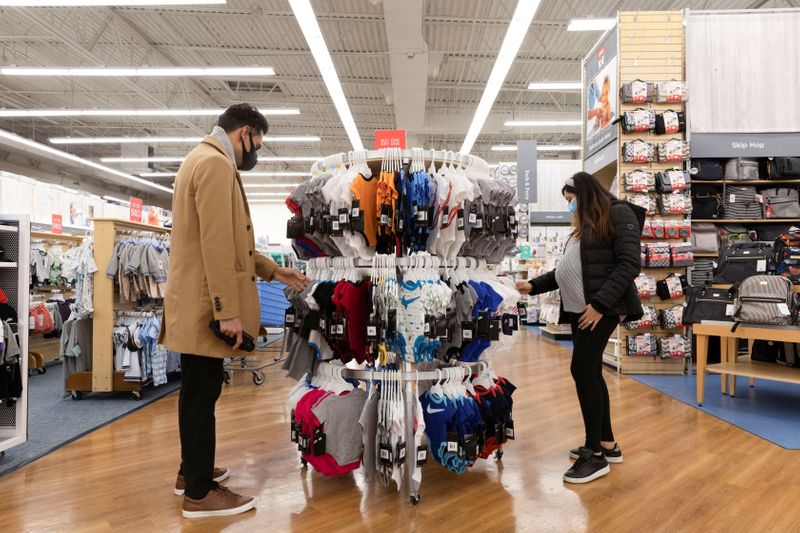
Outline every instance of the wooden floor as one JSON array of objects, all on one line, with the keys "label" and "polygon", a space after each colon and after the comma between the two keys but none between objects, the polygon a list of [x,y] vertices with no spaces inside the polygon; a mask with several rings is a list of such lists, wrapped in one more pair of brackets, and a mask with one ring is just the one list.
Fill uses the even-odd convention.
[{"label": "wooden floor", "polygon": [[298,468],[296,453],[288,439],[288,417],[284,398],[291,383],[273,369],[264,385],[256,388],[245,374],[227,387],[218,406],[218,464],[232,469],[231,488],[259,497],[258,511],[234,518],[187,521],[180,517],[181,499],[171,495],[179,456],[175,394],[87,436],[0,480],[0,532],[34,531],[113,532],[216,531],[381,531],[456,531],[495,532],[514,531],[671,532],[684,531],[800,531],[800,452],[785,450],[608,370],[615,431],[625,453],[625,464],[614,466],[608,477],[584,486],[565,485],[561,476],[569,465],[567,450],[582,442],[582,423],[569,369],[569,351],[533,333],[522,332],[509,352],[496,362],[496,368],[518,386],[514,397],[517,440],[508,446],[502,463],[481,462],[461,477],[432,464],[424,469],[421,505],[410,506],[404,493],[364,481],[360,473],[333,480]]}]

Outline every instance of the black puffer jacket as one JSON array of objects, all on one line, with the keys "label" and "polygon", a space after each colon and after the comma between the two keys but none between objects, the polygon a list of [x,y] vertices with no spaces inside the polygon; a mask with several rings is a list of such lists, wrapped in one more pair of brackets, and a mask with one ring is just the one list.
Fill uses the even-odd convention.
[{"label": "black puffer jacket", "polygon": [[[581,257],[584,294],[587,302],[604,315],[625,315],[627,320],[639,320],[643,314],[641,303],[634,282],[641,270],[640,242],[646,212],[643,208],[620,200],[612,201],[611,214],[614,234],[613,239],[604,242],[593,239],[581,239]],[[531,280],[533,295],[549,292],[558,289],[554,270]],[[560,323],[569,323],[569,317],[564,311],[562,305]]]}]

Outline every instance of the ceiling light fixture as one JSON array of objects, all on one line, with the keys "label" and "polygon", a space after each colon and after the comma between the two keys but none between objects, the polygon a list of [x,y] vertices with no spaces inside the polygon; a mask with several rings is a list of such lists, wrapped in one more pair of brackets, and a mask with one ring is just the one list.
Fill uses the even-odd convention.
[{"label": "ceiling light fixture", "polygon": [[609,29],[616,25],[617,19],[615,18],[575,18],[570,20],[567,30],[571,32],[578,31],[604,31]]},{"label": "ceiling light fixture", "polygon": [[[49,143],[58,145],[71,144],[77,145],[100,144],[185,144],[198,143],[202,141],[203,137],[155,136],[144,136],[142,137],[58,137],[50,138]],[[322,139],[316,136],[266,136],[262,139],[264,143],[274,142],[278,143],[285,142],[318,142]]]},{"label": "ceiling light fixture", "polygon": [[300,183],[280,183],[276,184],[272,183],[267,183],[263,184],[259,183],[244,183],[243,187],[247,189],[254,188],[252,189],[267,188],[283,188],[296,187]]},{"label": "ceiling light fixture", "polygon": [[563,91],[581,90],[581,81],[561,81],[559,82],[534,82],[528,84],[528,90],[545,91],[565,90]]},{"label": "ceiling light fixture", "polygon": [[505,122],[505,127],[572,127],[581,126],[583,122],[579,120],[510,120]]},{"label": "ceiling light fixture", "polygon": [[120,171],[79,157],[43,144],[39,143],[4,130],[0,130],[0,138],[4,138],[14,143],[22,145],[37,152],[49,154],[49,155],[101,171],[140,185],[172,194],[173,190],[163,186]]},{"label": "ceiling light fixture", "polygon": [[287,193],[283,192],[248,192],[247,195],[249,197],[266,197],[283,196],[283,197],[287,196]]},{"label": "ceiling light fixture", "polygon": [[502,85],[525,37],[540,3],[540,0],[519,0],[482,96],[459,153],[469,154],[484,125]]},{"label": "ceiling light fixture", "polygon": [[517,146],[507,145],[497,145],[491,147],[492,152],[493,151],[504,152],[513,152],[517,151]]},{"label": "ceiling light fixture", "polygon": [[[555,145],[537,144],[537,151],[577,151],[581,149],[581,146],[576,144],[566,145]],[[517,146],[511,145],[496,145],[491,147],[491,151],[504,152],[513,152],[517,151]]]},{"label": "ceiling light fixture", "polygon": [[106,67],[88,68],[56,68],[0,67],[0,75],[7,76],[54,76],[77,77],[250,77],[275,76],[275,70],[270,67],[228,67],[194,68],[175,67],[165,68],[110,68]]},{"label": "ceiling light fixture", "polygon": [[99,159],[101,162],[110,163],[151,163],[149,162],[158,163],[175,163],[182,162],[185,158],[185,156],[179,156],[175,157],[167,156],[159,156],[157,157],[107,157]]},{"label": "ceiling light fixture", "polygon": [[314,162],[318,161],[323,158],[320,156],[263,156],[258,158],[258,162]]},{"label": "ceiling light fixture", "polygon": [[205,5],[226,4],[226,0],[0,0],[0,7],[96,7],[107,6],[112,7],[125,6],[178,5]]},{"label": "ceiling light fixture", "polygon": [[[102,117],[132,117],[136,116],[143,117],[166,117],[189,116],[219,116],[225,109],[121,109],[117,110],[111,109],[0,109],[0,118],[55,117],[77,117],[81,116]],[[296,109],[280,109],[259,109],[260,113],[266,116],[280,116],[299,115],[300,111]]]},{"label": "ceiling light fixture", "polygon": [[293,11],[297,22],[306,40],[322,76],[338,114],[354,150],[363,150],[364,146],[361,139],[330,54],[312,6],[310,0],[288,0]]}]

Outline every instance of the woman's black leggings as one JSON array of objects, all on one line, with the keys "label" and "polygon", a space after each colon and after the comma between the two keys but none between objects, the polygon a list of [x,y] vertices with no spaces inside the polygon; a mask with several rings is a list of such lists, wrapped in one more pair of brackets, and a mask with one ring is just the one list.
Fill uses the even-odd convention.
[{"label": "woman's black leggings", "polygon": [[602,372],[602,359],[609,337],[619,323],[619,317],[605,316],[599,321],[594,330],[578,328],[579,315],[574,315],[571,322],[574,347],[571,365],[571,372],[575,382],[585,426],[585,446],[596,452],[602,451],[601,441],[614,442],[610,416],[610,407],[608,390]]}]

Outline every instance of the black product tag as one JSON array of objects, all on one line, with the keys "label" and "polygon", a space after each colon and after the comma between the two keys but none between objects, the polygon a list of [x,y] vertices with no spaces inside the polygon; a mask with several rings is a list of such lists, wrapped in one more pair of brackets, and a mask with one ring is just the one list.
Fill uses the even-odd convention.
[{"label": "black product tag", "polygon": [[458,454],[461,448],[460,443],[459,435],[454,432],[448,432],[447,437],[448,437],[447,446],[447,453],[453,453]]},{"label": "black product tag", "polygon": [[526,320],[527,318],[527,303],[523,302],[518,302],[517,305],[519,318],[522,320]]},{"label": "black product tag", "polygon": [[310,446],[310,438],[306,435],[300,434],[298,444],[298,450],[304,454],[309,455],[311,451]]},{"label": "black product tag", "polygon": [[335,319],[331,318],[329,326],[329,338],[332,340],[338,339],[338,331],[337,322]]},{"label": "black product tag", "polygon": [[464,456],[469,460],[474,462],[478,456],[478,436],[475,434],[466,434],[464,438]]},{"label": "black product tag", "polygon": [[512,315],[508,314],[504,314],[502,321],[502,333],[507,336],[513,335],[513,324],[511,318]]},{"label": "black product tag", "polygon": [[340,208],[338,211],[338,221],[341,229],[350,229],[350,212],[348,208]]},{"label": "black product tag", "polygon": [[511,326],[512,331],[518,331],[519,329],[519,319],[518,315],[510,314],[509,319]]},{"label": "black product tag", "polygon": [[401,467],[405,460],[406,454],[406,442],[398,442],[395,456],[396,458],[396,464]]},{"label": "black product tag", "polygon": [[480,232],[482,232],[484,227],[484,219],[483,214],[479,213],[476,215],[476,219],[473,228],[479,231]]},{"label": "black product tag", "polygon": [[463,209],[459,209],[457,213],[457,230],[464,230],[465,228],[464,212]]},{"label": "black product tag", "polygon": [[445,204],[444,207],[442,215],[441,227],[444,228],[449,225],[450,221],[450,211],[449,204]]},{"label": "black product tag", "polygon": [[489,336],[489,341],[498,341],[500,337],[501,327],[500,319],[493,318],[489,320],[490,327]]},{"label": "black product tag", "polygon": [[330,218],[329,234],[332,236],[343,236],[344,233],[341,225],[339,221],[338,216],[334,216]]},{"label": "black product tag", "polygon": [[416,457],[416,461],[417,467],[423,467],[427,465],[428,459],[428,446],[423,444],[417,447]]},{"label": "black product tag", "polygon": [[429,212],[428,209],[423,207],[423,208],[417,210],[414,217],[415,223],[418,227],[428,227],[428,216]]},{"label": "black product tag", "polygon": [[302,238],[305,233],[304,228],[305,224],[305,220],[301,217],[293,217],[287,221],[287,229],[286,234],[287,238],[294,239]]},{"label": "black product tag", "polygon": [[313,211],[310,216],[306,219],[306,231],[310,233],[312,233],[316,230],[317,218],[314,213]]},{"label": "black product tag", "polygon": [[366,337],[367,342],[379,342],[380,334],[382,327],[381,321],[376,319],[370,319],[367,324]]},{"label": "black product tag", "polygon": [[343,317],[337,321],[337,335],[339,338],[343,338],[346,328],[346,319]]},{"label": "black product tag", "polygon": [[404,220],[401,216],[398,221],[398,228],[400,232],[402,232],[404,228]]},{"label": "black product tag", "polygon": [[435,316],[428,314],[424,315],[423,332],[427,337],[431,338],[435,337]]},{"label": "black product tag", "polygon": [[318,326],[317,330],[321,332],[327,334],[328,332],[326,328],[327,323],[324,315],[320,313],[319,319]]},{"label": "black product tag", "polygon": [[476,327],[474,321],[462,321],[462,338],[464,342],[473,341],[476,337]]},{"label": "black product tag", "polygon": [[387,313],[386,336],[388,337],[392,337],[396,334],[397,330],[397,313],[396,309],[389,309]]},{"label": "black product tag", "polygon": [[294,307],[290,307],[285,310],[285,314],[284,325],[286,327],[294,327],[296,320],[296,313]]},{"label": "black product tag", "polygon": [[295,411],[293,408],[291,412],[290,436],[290,440],[293,444],[298,442],[299,433],[298,429],[298,425],[295,418]]},{"label": "black product tag", "polygon": [[469,223],[474,226],[477,222],[477,210],[473,208],[470,212],[469,217]]},{"label": "black product tag", "polygon": [[381,226],[389,226],[391,218],[391,206],[383,204],[385,205],[381,205],[380,216],[379,222]]},{"label": "black product tag", "polygon": [[494,428],[495,430],[494,434],[495,438],[497,444],[501,444],[506,441],[505,432],[505,424],[501,423],[497,423]]},{"label": "black product tag", "polygon": [[326,436],[318,427],[314,432],[312,448],[313,448],[313,455],[316,456],[324,455],[326,452]]},{"label": "black product tag", "polygon": [[449,342],[452,340],[452,335],[450,329],[450,325],[447,316],[443,316],[436,320],[436,335],[440,341]]},{"label": "black product tag", "polygon": [[476,334],[479,339],[489,340],[491,327],[489,318],[487,312],[481,312],[476,322]]},{"label": "black product tag", "polygon": [[426,216],[427,227],[432,228],[436,225],[434,224],[435,210],[435,206],[433,205],[429,207],[428,207],[426,211],[427,215]]},{"label": "black product tag", "polygon": [[505,436],[507,440],[515,440],[514,423],[512,419],[508,419],[505,424]]},{"label": "black product tag", "polygon": [[360,207],[360,200],[353,200],[351,208],[350,219],[350,227],[352,231],[357,232],[364,232],[364,211]]},{"label": "black product tag", "polygon": [[320,312],[317,310],[309,310],[305,316],[305,317],[300,320],[296,320],[299,327],[299,332],[300,336],[306,339],[308,338],[312,330],[319,322],[319,318]]},{"label": "black product tag", "polygon": [[393,459],[392,448],[390,444],[386,443],[381,443],[379,446],[379,460],[381,465],[389,467],[393,465]]}]

